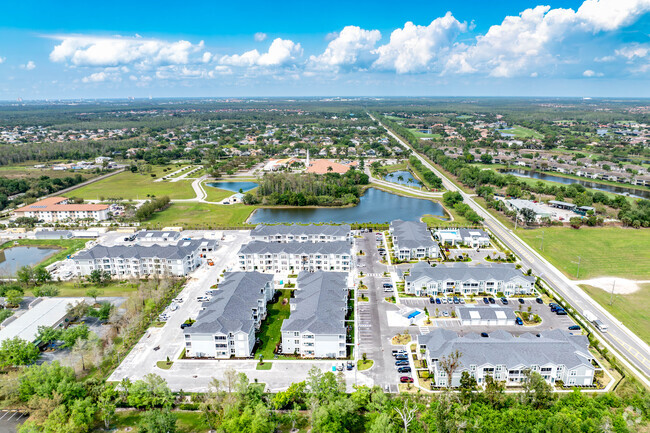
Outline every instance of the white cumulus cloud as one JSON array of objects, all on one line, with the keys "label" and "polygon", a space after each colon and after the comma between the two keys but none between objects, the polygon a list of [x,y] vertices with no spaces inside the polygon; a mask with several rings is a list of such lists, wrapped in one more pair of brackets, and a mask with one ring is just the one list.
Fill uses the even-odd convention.
[{"label": "white cumulus cloud", "polygon": [[585,0],[576,13],[576,18],[582,23],[595,32],[600,31],[612,31],[630,24],[645,12],[650,11],[650,0]]},{"label": "white cumulus cloud", "polygon": [[5,57],[0,57],[0,64],[2,64],[6,59]]},{"label": "white cumulus cloud", "polygon": [[381,34],[379,30],[364,30],[357,26],[347,26],[331,40],[322,54],[310,57],[310,64],[316,68],[331,69],[337,69],[343,67],[359,66],[362,67],[368,66],[376,56],[370,53],[374,49],[376,44],[381,38]]},{"label": "white cumulus cloud", "polygon": [[20,68],[30,71],[36,68],[36,64],[31,60],[30,60],[25,64],[20,65]]},{"label": "white cumulus cloud", "polygon": [[625,46],[615,51],[616,55],[626,58],[628,60],[633,60],[636,58],[644,58],[650,54],[650,45],[634,44],[630,44],[632,45]]},{"label": "white cumulus cloud", "polygon": [[596,72],[592,70],[588,69],[589,70],[585,70],[582,75],[589,78],[592,77],[602,77],[603,75],[603,73]]},{"label": "white cumulus cloud", "polygon": [[262,32],[258,32],[254,34],[254,40],[258,42],[261,42],[267,39],[267,34]]},{"label": "white cumulus cloud", "polygon": [[379,56],[372,66],[378,69],[394,70],[398,73],[422,72],[430,68],[433,61],[437,59],[442,52],[447,50],[459,34],[467,30],[467,24],[460,22],[448,11],[445,16],[437,18],[427,26],[416,25],[411,22],[406,23],[403,28],[394,30],[391,35],[388,43],[377,48],[374,52]]},{"label": "white cumulus cloud", "polygon": [[61,42],[50,52],[50,60],[54,62],[64,62],[75,66],[110,67],[133,64],[142,67],[150,67],[160,65],[175,65],[186,64],[200,61],[203,57],[199,54],[203,49],[203,41],[197,44],[182,40],[172,42],[156,39],[147,39],[139,37],[131,38],[125,37],[63,36],[53,37]]},{"label": "white cumulus cloud", "polygon": [[290,40],[285,40],[277,37],[270,45],[268,52],[262,53],[255,49],[242,54],[228,55],[222,56],[218,63],[224,65],[242,67],[248,67],[257,66],[266,67],[283,66],[289,64],[302,54],[302,50],[301,45]]},{"label": "white cumulus cloud", "polygon": [[108,81],[119,81],[122,79],[117,74],[105,71],[101,71],[82,78],[82,83],[98,83]]}]

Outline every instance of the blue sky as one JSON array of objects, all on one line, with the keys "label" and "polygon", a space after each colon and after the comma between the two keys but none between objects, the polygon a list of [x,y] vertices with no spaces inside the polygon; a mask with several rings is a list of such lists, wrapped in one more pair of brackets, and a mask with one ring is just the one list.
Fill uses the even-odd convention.
[{"label": "blue sky", "polygon": [[650,97],[650,0],[600,0],[539,2],[523,1],[418,1],[388,2],[377,1],[279,2],[162,1],[60,2],[25,0],[3,4],[0,20],[0,100],[64,98],[223,96],[324,96],[347,95],[374,96],[589,96]]}]

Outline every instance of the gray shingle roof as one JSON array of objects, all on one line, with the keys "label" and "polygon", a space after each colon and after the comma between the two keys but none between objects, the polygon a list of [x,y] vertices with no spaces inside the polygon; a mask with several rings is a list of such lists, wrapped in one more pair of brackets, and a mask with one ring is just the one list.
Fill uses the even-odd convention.
[{"label": "gray shingle roof", "polygon": [[484,338],[475,333],[471,333],[464,336],[458,336],[455,332],[443,329],[437,329],[426,335],[419,335],[418,340],[418,345],[426,345],[432,358],[440,359],[444,356],[448,356],[457,350],[461,353],[460,362],[463,369],[467,369],[471,364],[479,366],[485,364],[504,365],[508,368],[536,365],[542,366],[548,364],[563,365],[570,369],[580,365],[590,365],[589,361],[592,357],[588,350],[589,343],[586,336],[578,335],[573,335],[561,330],[544,331],[540,332],[540,338],[528,333],[516,337],[506,331],[496,331],[489,334],[489,338]]},{"label": "gray shingle roof", "polygon": [[316,243],[306,242],[297,242],[275,243],[259,241],[254,241],[244,245],[240,249],[239,254],[275,254],[279,253],[294,254],[350,254],[350,244],[345,241],[323,242]]},{"label": "gray shingle roof", "polygon": [[315,334],[340,335],[345,333],[345,326],[344,322],[347,310],[347,298],[348,294],[347,281],[347,273],[317,271],[319,272],[301,272],[298,277],[295,298],[290,301],[296,306],[288,319],[283,322],[282,331],[290,331],[309,332]]},{"label": "gray shingle roof", "polygon": [[75,256],[75,260],[90,260],[108,258],[119,258],[126,259],[135,258],[139,259],[146,258],[158,258],[172,260],[183,259],[189,255],[196,252],[203,243],[217,243],[213,240],[195,239],[194,240],[182,241],[175,245],[165,245],[153,244],[149,246],[137,245],[129,245],[131,246],[119,245],[111,246],[97,245],[88,250],[81,251]]},{"label": "gray shingle roof", "polygon": [[351,226],[347,224],[337,225],[314,225],[316,224],[302,225],[295,224],[287,225],[283,224],[273,225],[261,224],[251,231],[251,236],[268,236],[292,234],[296,236],[301,235],[315,235],[338,236],[347,236],[351,230]]},{"label": "gray shingle roof", "polygon": [[255,272],[231,272],[225,274],[224,280],[220,283],[216,292],[211,301],[203,304],[205,309],[199,312],[195,323],[190,327],[185,329],[186,334],[214,334],[219,333],[226,334],[241,331],[248,333],[254,330],[255,323],[252,317],[252,310],[258,308],[258,300],[264,298],[264,288],[267,283],[272,283],[274,275]]},{"label": "gray shingle roof", "polygon": [[416,248],[423,247],[427,248],[434,247],[437,249],[438,245],[432,238],[426,224],[418,221],[409,221],[395,220],[390,223],[392,230],[396,245],[400,248],[414,249]]},{"label": "gray shingle roof", "polygon": [[433,268],[425,262],[419,262],[412,267],[410,271],[410,275],[405,278],[406,282],[413,282],[423,277],[431,280],[438,281],[450,280],[457,281],[465,281],[469,280],[484,281],[489,280],[508,281],[516,277],[520,277],[530,282],[535,282],[535,277],[525,275],[512,264],[486,264],[472,265],[464,262],[458,263],[441,264]]}]

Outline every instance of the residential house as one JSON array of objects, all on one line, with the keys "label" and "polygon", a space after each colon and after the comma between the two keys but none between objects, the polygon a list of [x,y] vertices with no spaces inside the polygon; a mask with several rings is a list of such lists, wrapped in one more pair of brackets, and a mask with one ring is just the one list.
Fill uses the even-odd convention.
[{"label": "residential house", "polygon": [[199,312],[195,323],[184,329],[185,348],[187,357],[209,358],[246,358],[252,356],[256,340],[256,334],[267,314],[267,304],[273,297],[275,293],[272,275],[255,272],[229,272],[224,275],[224,280],[219,284],[215,294],[211,300],[202,304],[202,308]]},{"label": "residential house", "polygon": [[[562,330],[541,331],[539,334],[525,333],[517,337],[505,331],[497,331],[490,333],[488,339],[472,332],[461,337],[455,332],[444,329],[437,329],[427,334],[417,336],[417,345],[425,353],[419,356],[427,361],[427,367],[437,386],[445,386],[458,387],[463,373],[467,372],[475,379],[479,386],[484,386],[487,376],[492,376],[496,381],[505,382],[506,386],[519,386],[526,378],[526,371],[537,372],[551,385],[561,380],[565,385],[584,386],[592,386],[596,367],[591,363],[594,357],[589,351],[589,342],[586,335],[574,335]],[[452,372],[450,384],[448,373],[441,362],[457,351],[460,355],[458,367]]]},{"label": "residential house", "polygon": [[450,293],[459,293],[463,295],[475,295],[483,293],[494,295],[502,293],[506,296],[533,293],[536,277],[525,275],[512,264],[485,264],[471,265],[467,263],[457,263],[443,264],[433,267],[425,262],[419,262],[412,267],[409,275],[405,277],[405,292],[419,296],[431,296],[444,295]]},{"label": "residential house", "polygon": [[346,344],[346,327],[345,320],[348,310],[348,274],[341,272],[303,272],[298,275],[295,297],[290,300],[290,317],[284,320],[281,330],[282,334],[282,352],[286,354],[294,354],[309,358],[343,358],[347,355]]}]

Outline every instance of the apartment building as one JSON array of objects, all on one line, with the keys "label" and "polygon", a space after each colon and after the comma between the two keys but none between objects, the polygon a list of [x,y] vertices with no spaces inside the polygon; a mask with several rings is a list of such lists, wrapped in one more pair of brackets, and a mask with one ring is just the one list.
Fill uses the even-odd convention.
[{"label": "apartment building", "polygon": [[17,209],[14,212],[15,217],[29,217],[37,219],[44,222],[56,222],[70,220],[90,219],[97,221],[102,221],[109,218],[108,205],[98,204],[79,204],[69,203],[68,198],[64,197],[50,197],[44,199]]},{"label": "apartment building", "polygon": [[286,354],[295,354],[307,358],[342,358],[346,356],[346,333],[345,318],[347,313],[348,297],[348,274],[341,272],[303,272],[299,274],[294,298],[290,302],[290,317],[284,320],[282,327],[282,352]]},{"label": "apartment building", "polygon": [[395,257],[399,260],[412,260],[416,259],[420,260],[428,258],[436,258],[440,256],[440,251],[437,242],[434,241],[425,223],[414,221],[393,220],[390,224],[389,230],[393,240],[393,252]]},{"label": "apartment building", "polygon": [[487,339],[473,332],[460,337],[456,332],[444,329],[437,329],[427,334],[417,336],[417,345],[425,352],[419,356],[427,361],[428,369],[435,379],[435,384],[444,387],[448,386],[448,373],[441,367],[441,361],[457,351],[460,353],[459,365],[451,375],[450,387],[458,387],[463,373],[468,372],[480,386],[484,385],[487,376],[492,376],[495,380],[503,382],[508,386],[518,386],[525,380],[525,371],[538,372],[551,385],[561,380],[565,385],[588,386],[593,384],[595,369],[589,349],[588,337],[581,335],[574,335],[562,330],[541,331],[539,334],[525,333],[518,337],[501,330],[490,333]]},{"label": "apartment building", "polygon": [[316,271],[320,270],[340,272],[348,272],[351,267],[351,260],[350,243],[346,241],[320,242],[313,243],[307,242],[290,242],[280,243],[253,241],[241,247],[238,254],[241,271],[281,272]]},{"label": "apartment building", "polygon": [[270,242],[277,242],[281,243],[288,242],[332,242],[343,241],[352,242],[352,234],[350,225],[345,224],[341,225],[314,225],[316,224],[302,225],[295,224],[287,225],[271,225],[261,224],[251,231],[251,237],[253,241]]},{"label": "apartment building", "polygon": [[97,269],[110,272],[116,278],[139,277],[145,277],[151,275],[185,276],[202,263],[202,253],[216,249],[217,244],[215,240],[197,239],[195,240],[182,240],[174,245],[161,245],[155,244],[148,246],[136,244],[127,246],[123,245],[108,246],[97,245],[87,250],[83,250],[73,257],[77,276],[85,276]]},{"label": "apartment building", "polygon": [[486,264],[472,265],[468,263],[456,263],[442,264],[432,267],[425,262],[419,262],[412,267],[409,275],[405,277],[405,291],[416,296],[435,296],[456,293],[467,295],[483,293],[494,295],[501,292],[506,296],[533,293],[536,277],[525,275],[512,264]]},{"label": "apartment building", "polygon": [[274,297],[273,275],[256,272],[229,272],[224,275],[224,279],[218,286],[216,293],[210,301],[203,304],[194,324],[184,329],[186,356],[201,358],[246,358],[252,356],[256,340],[256,334],[267,314],[266,304]]}]

